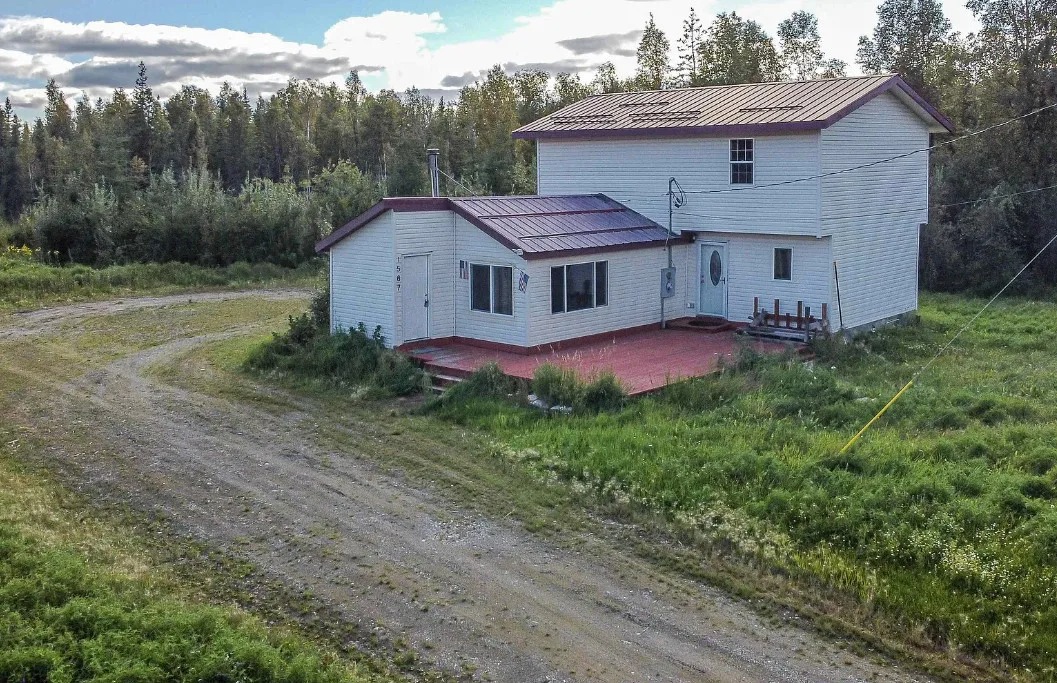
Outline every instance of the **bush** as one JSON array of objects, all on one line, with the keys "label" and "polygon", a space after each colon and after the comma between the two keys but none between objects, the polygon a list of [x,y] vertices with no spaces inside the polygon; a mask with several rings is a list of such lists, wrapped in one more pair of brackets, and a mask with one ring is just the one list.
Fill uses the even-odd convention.
[{"label": "bush", "polygon": [[599,375],[582,389],[581,404],[584,409],[592,412],[615,411],[620,410],[627,401],[627,393],[622,384],[612,372],[607,372]]},{"label": "bush", "polygon": [[627,401],[627,392],[612,372],[601,373],[588,383],[584,383],[574,370],[559,367],[549,364],[543,364],[536,369],[531,385],[533,393],[547,405],[568,407],[581,412],[618,411]]},{"label": "bush", "polygon": [[379,327],[370,336],[362,325],[357,329],[329,334],[327,329],[316,325],[307,313],[296,317],[290,316],[288,329],[284,334],[273,333],[273,337],[251,353],[244,364],[247,368],[256,371],[291,375],[299,379],[318,380],[337,386],[353,386],[374,388],[386,394],[401,396],[419,392],[424,388],[426,380],[424,372],[405,356],[386,347]]},{"label": "bush", "polygon": [[519,393],[521,389],[519,381],[503,373],[501,368],[498,364],[493,362],[479,368],[461,382],[455,385],[444,394],[444,399],[448,401],[454,401],[479,398],[504,399],[513,394]]},{"label": "bush", "polygon": [[331,321],[330,318],[330,290],[328,284],[318,291],[312,300],[310,307],[310,312],[312,320],[315,326],[320,328],[329,330]]},{"label": "bush", "polygon": [[549,364],[542,364],[535,370],[531,384],[532,392],[540,399],[549,405],[572,407],[579,405],[582,399],[584,387],[573,370],[559,367]]}]

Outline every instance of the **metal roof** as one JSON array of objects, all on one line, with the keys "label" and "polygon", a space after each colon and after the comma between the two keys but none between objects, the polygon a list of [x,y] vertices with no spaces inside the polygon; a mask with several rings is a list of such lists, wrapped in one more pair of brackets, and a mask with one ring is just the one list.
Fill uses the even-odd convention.
[{"label": "metal roof", "polygon": [[573,137],[640,137],[703,134],[755,134],[817,130],[827,127],[882,93],[892,92],[927,122],[934,132],[953,131],[953,124],[895,74],[792,82],[759,83],[596,95],[586,98],[514,131],[513,137],[529,139]]},{"label": "metal roof", "polygon": [[[586,195],[486,197],[460,198],[392,198],[384,199],[316,244],[316,252],[325,251],[388,210],[400,212],[451,210],[508,248],[527,259],[631,249],[664,244],[669,237],[665,228],[618,202],[602,194]],[[685,241],[685,237],[671,236],[671,243]]]}]

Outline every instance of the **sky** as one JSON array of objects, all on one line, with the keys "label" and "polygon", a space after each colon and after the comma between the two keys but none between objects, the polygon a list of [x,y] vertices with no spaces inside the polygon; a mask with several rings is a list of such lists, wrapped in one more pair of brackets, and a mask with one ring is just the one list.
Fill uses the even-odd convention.
[{"label": "sky", "polygon": [[[69,98],[108,96],[116,87],[133,88],[139,60],[146,63],[150,87],[163,100],[187,84],[217,92],[224,81],[246,88],[251,97],[273,93],[293,77],[340,83],[355,68],[370,91],[415,87],[432,96],[452,96],[497,63],[511,73],[522,67],[578,73],[588,81],[599,64],[612,60],[622,77],[634,73],[636,45],[650,13],[672,42],[672,62],[682,22],[692,5],[706,25],[717,12],[733,11],[758,22],[774,37],[779,22],[798,9],[816,13],[826,55],[847,61],[853,74],[857,38],[872,31],[878,0],[309,0],[298,3],[287,0],[191,0],[165,3],[140,0],[4,0],[0,7],[0,100],[8,96],[22,118],[40,115],[44,99],[43,85],[52,77]],[[944,6],[955,31],[974,32],[979,25],[964,6],[956,2]]]}]

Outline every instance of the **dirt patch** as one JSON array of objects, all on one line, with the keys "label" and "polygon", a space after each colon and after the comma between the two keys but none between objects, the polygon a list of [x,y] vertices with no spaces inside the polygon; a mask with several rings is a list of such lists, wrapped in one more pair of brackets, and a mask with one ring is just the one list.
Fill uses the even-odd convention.
[{"label": "dirt patch", "polygon": [[[242,559],[369,634],[373,629],[406,639],[419,656],[452,673],[472,671],[483,681],[907,681],[924,679],[867,661],[805,629],[768,623],[746,605],[710,587],[665,574],[602,538],[583,539],[582,550],[569,543],[552,543],[505,519],[492,519],[460,509],[442,491],[388,472],[378,463],[391,445],[375,419],[351,416],[337,426],[354,446],[337,450],[320,445],[321,419],[310,402],[290,398],[288,411],[277,411],[162,383],[144,372],[149,366],[235,331],[218,335],[178,338],[88,372],[72,382],[35,377],[40,389],[28,397],[39,430],[54,436],[51,460],[71,484],[96,499],[122,504],[169,519],[175,531]],[[0,336],[11,341],[61,326],[67,335],[75,321],[136,308],[236,297],[306,295],[275,292],[145,298],[52,309],[16,319]],[[399,446],[420,449],[425,458],[437,445],[425,438]],[[82,434],[75,448],[67,436]]]}]

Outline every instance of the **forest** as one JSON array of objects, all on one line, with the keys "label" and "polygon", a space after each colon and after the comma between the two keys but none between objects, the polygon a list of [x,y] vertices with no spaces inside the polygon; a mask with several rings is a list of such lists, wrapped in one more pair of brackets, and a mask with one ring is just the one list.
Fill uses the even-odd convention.
[{"label": "forest", "polygon": [[[530,70],[507,73],[498,64],[451,101],[431,99],[417,90],[368,92],[355,71],[340,85],[294,79],[276,93],[253,100],[234,83],[214,94],[189,85],[163,103],[151,90],[147,63],[108,98],[67,100],[55,80],[48,83],[44,114],[33,121],[19,119],[8,100],[0,113],[0,246],[28,244],[51,262],[95,264],[178,261],[206,265],[264,261],[291,266],[313,257],[312,243],[384,196],[429,194],[424,152],[429,146],[441,149],[442,191],[446,194],[515,194],[535,191],[534,146],[510,137],[511,130],[593,93],[841,76],[850,66],[823,53],[816,16],[799,10],[780,23],[775,37],[735,12],[720,13],[708,22],[691,9],[681,26],[659,27],[650,15],[638,46],[636,73],[623,79],[609,62],[590,76]],[[954,33],[938,0],[882,0],[872,34],[860,38],[855,67],[864,73],[898,73],[957,124],[956,134],[935,137],[931,155],[930,222],[923,230],[919,280],[925,288],[946,291],[995,291],[1057,232],[1057,109],[1047,107],[1057,102],[1057,4],[1052,0],[968,0],[982,28],[975,35]],[[1057,285],[1057,250],[1052,250],[1017,283],[1036,292]],[[954,139],[995,125],[980,135]]]}]

